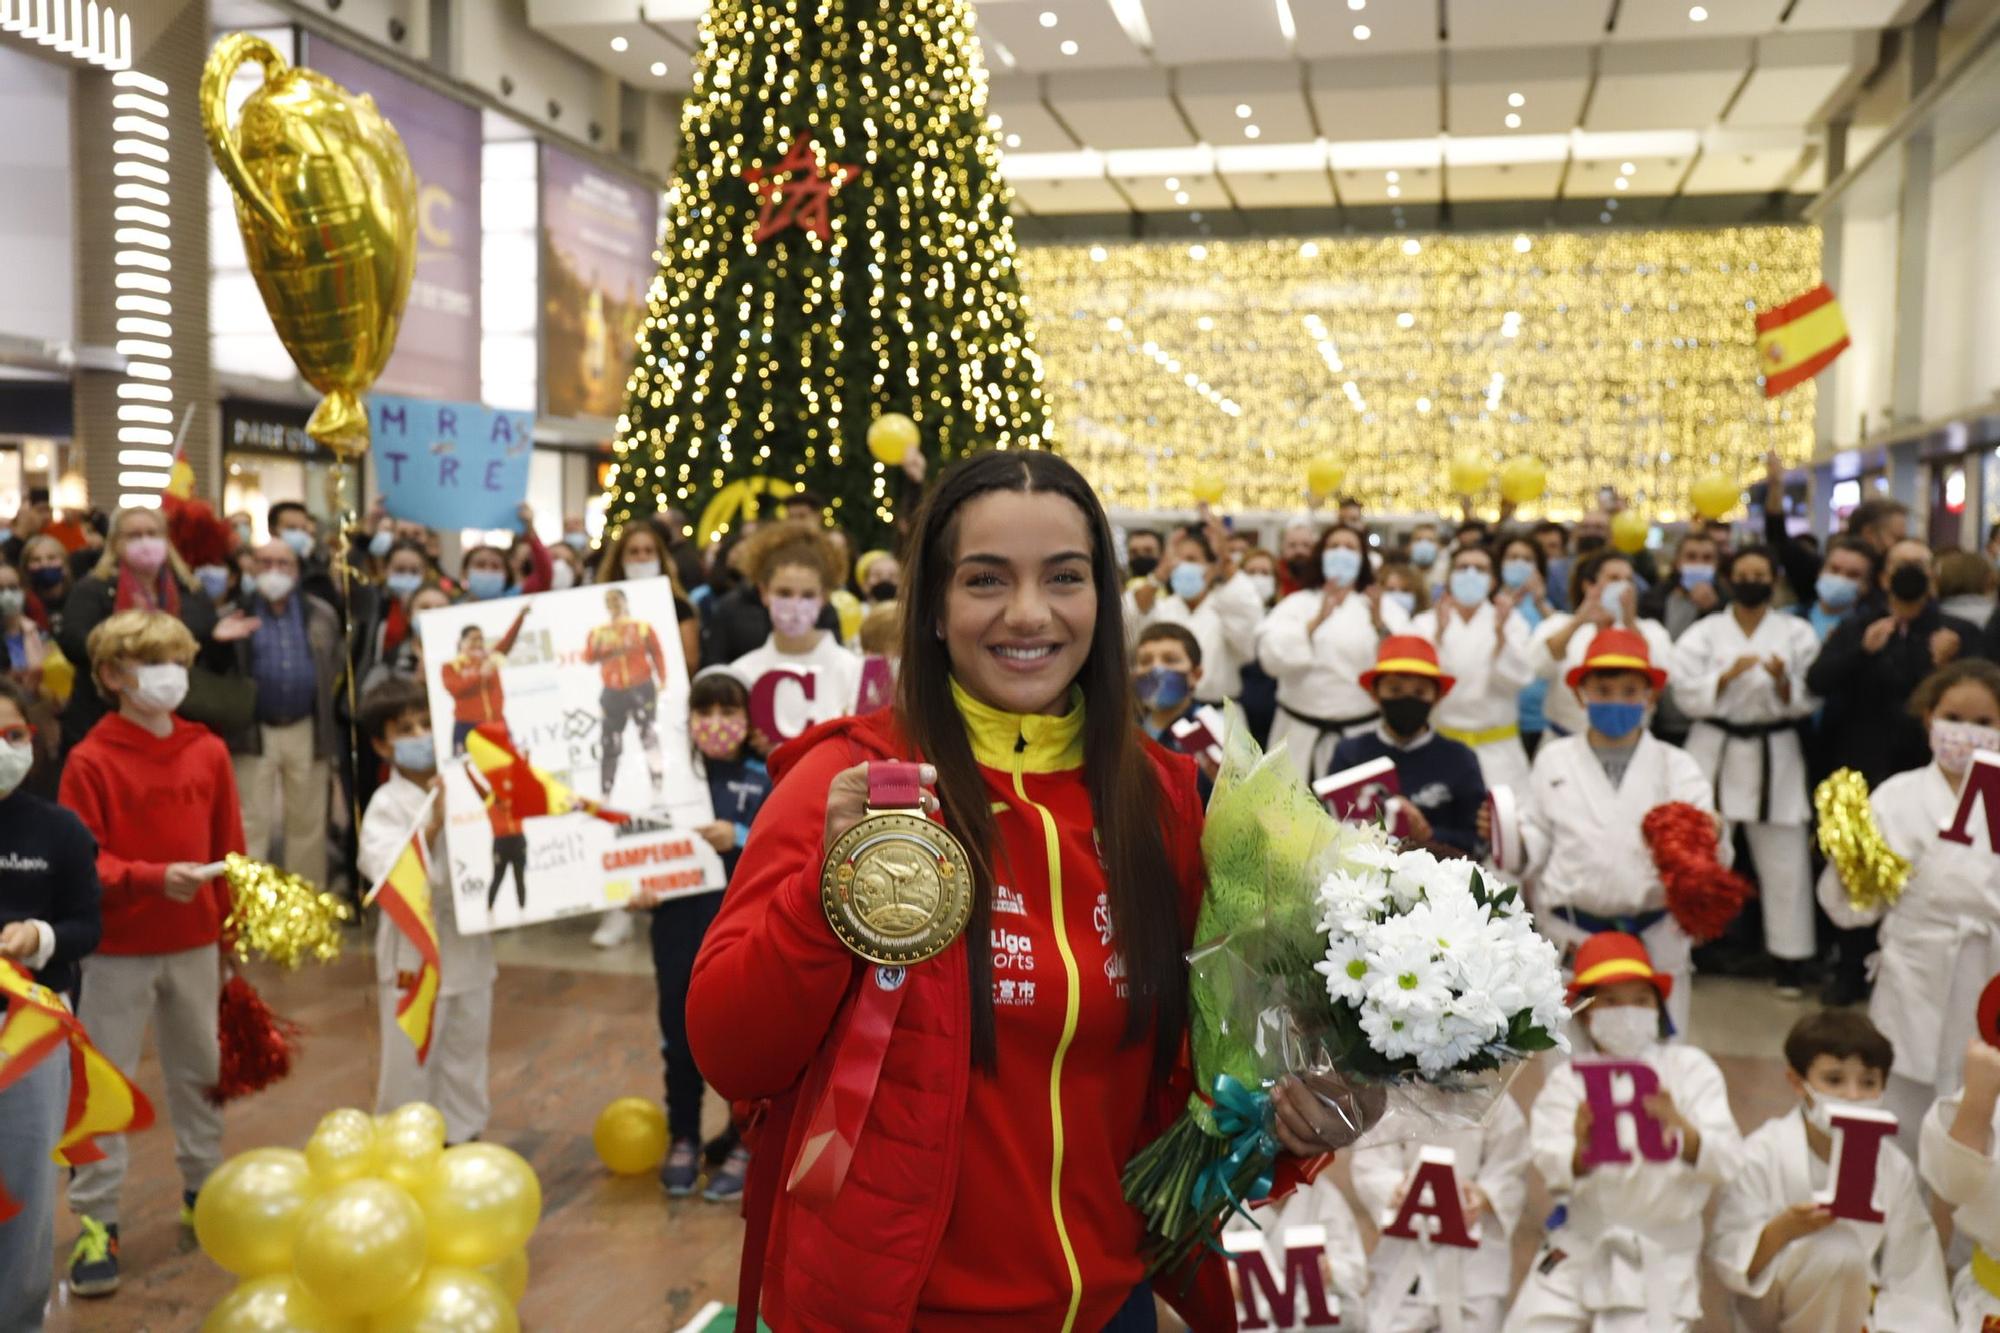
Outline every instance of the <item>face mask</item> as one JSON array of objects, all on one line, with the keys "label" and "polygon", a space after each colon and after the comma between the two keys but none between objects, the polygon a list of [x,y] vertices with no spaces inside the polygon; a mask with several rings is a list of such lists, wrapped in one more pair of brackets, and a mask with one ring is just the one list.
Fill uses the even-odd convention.
[{"label": "face mask", "polygon": [[1275,576],[1271,574],[1257,573],[1249,573],[1247,577],[1261,600],[1267,604],[1274,600],[1277,589]]},{"label": "face mask", "polygon": [[721,760],[734,757],[744,742],[748,732],[748,723],[744,713],[731,712],[695,714],[689,719],[690,734],[699,751],[708,759]]},{"label": "face mask", "polygon": [[279,602],[289,596],[296,586],[296,579],[290,574],[277,570],[265,570],[256,575],[256,586],[259,593],[267,602]]},{"label": "face mask", "polygon": [[148,536],[129,538],[124,545],[124,562],[140,573],[149,574],[157,572],[166,561],[167,547],[164,538]]},{"label": "face mask", "polygon": [[1604,737],[1614,740],[1622,739],[1636,731],[1645,721],[1647,706],[1641,703],[1591,702],[1585,706],[1590,727]]},{"label": "face mask", "polygon": [[1593,534],[1585,534],[1577,537],[1575,544],[1575,553],[1579,558],[1592,554],[1606,546],[1607,541],[1605,537]]},{"label": "face mask", "polygon": [[1856,580],[1838,574],[1826,573],[1820,575],[1816,583],[1816,596],[1826,606],[1835,610],[1844,610],[1853,606],[1858,599],[1860,586]]},{"label": "face mask", "polygon": [[1410,548],[1411,562],[1421,568],[1427,568],[1433,564],[1438,554],[1438,543],[1432,539],[1424,538],[1413,541]]},{"label": "face mask", "polygon": [[0,745],[0,797],[10,795],[21,783],[32,769],[34,762],[33,746],[31,742],[19,745]]},{"label": "face mask", "polygon": [[58,565],[33,568],[28,571],[29,580],[34,586],[38,593],[52,592],[60,587],[64,578],[64,569]]},{"label": "face mask", "polygon": [[660,560],[629,560],[624,561],[624,575],[627,580],[640,580],[659,576],[662,568]]},{"label": "face mask", "polygon": [[249,546],[252,541],[252,532],[249,526],[244,524],[234,524],[233,529],[239,546]]},{"label": "face mask", "polygon": [[1905,602],[1925,601],[1930,591],[1929,575],[1920,563],[1906,562],[1892,572],[1889,579],[1889,590],[1894,597]]},{"label": "face mask", "polygon": [[588,535],[582,532],[566,532],[563,537],[564,543],[574,550],[580,552],[586,550],[589,544]]},{"label": "face mask", "polygon": [[1684,587],[1691,588],[1701,584],[1712,584],[1716,574],[1716,567],[1712,565],[1685,565],[1679,571],[1681,581]]},{"label": "face mask", "polygon": [[1503,584],[1510,589],[1519,589],[1525,587],[1535,575],[1537,568],[1533,561],[1525,560],[1510,560],[1503,563],[1501,573]]},{"label": "face mask", "polygon": [[312,549],[313,539],[310,533],[302,528],[292,528],[279,533],[279,538],[303,561]]},{"label": "face mask", "polygon": [[133,670],[134,682],[126,691],[135,702],[156,709],[169,712],[177,708],[185,698],[188,688],[188,668],[176,663],[138,665]]},{"label": "face mask", "polygon": [[1657,1010],[1649,1006],[1622,1005],[1613,1007],[1593,1007],[1589,1013],[1588,1026],[1593,1043],[1603,1052],[1628,1059],[1642,1056],[1659,1041],[1659,1022]]},{"label": "face mask", "polygon": [[1432,701],[1414,697],[1400,697],[1381,701],[1380,707],[1389,730],[1399,737],[1412,737],[1426,728],[1433,707]]},{"label": "face mask", "polygon": [[1207,586],[1207,575],[1204,567],[1184,562],[1176,565],[1169,576],[1169,585],[1173,593],[1184,601],[1192,601],[1202,595]]},{"label": "face mask", "polygon": [[1414,615],[1416,610],[1416,597],[1414,592],[1403,590],[1386,590],[1383,594],[1383,601],[1401,608],[1406,615]]},{"label": "face mask", "polygon": [[1939,718],[1932,721],[1929,731],[1930,748],[1939,767],[1948,773],[1961,774],[1969,768],[1973,753],[1978,750],[2000,751],[2000,730],[1980,724]]},{"label": "face mask", "polygon": [[25,593],[19,589],[0,589],[0,614],[9,617],[19,616],[23,612],[25,605]]},{"label": "face mask", "polygon": [[394,543],[394,534],[387,529],[376,532],[370,539],[369,548],[370,554],[378,559],[385,558],[389,553]]},{"label": "face mask", "polygon": [[434,738],[429,732],[421,735],[396,738],[392,743],[393,762],[397,768],[414,773],[430,773],[436,768]]},{"label": "face mask", "polygon": [[774,630],[789,637],[799,637],[811,632],[816,625],[823,603],[820,597],[788,596],[773,596],[770,601],[769,610]]},{"label": "face mask", "polygon": [[1754,581],[1735,583],[1731,585],[1732,596],[1737,603],[1745,608],[1754,609],[1765,605],[1770,602],[1774,592],[1774,584],[1767,582]]},{"label": "face mask", "polygon": [[1803,1109],[1804,1118],[1807,1124],[1821,1133],[1831,1135],[1833,1115],[1843,1112],[1877,1110],[1880,1106],[1880,1099],[1852,1100],[1838,1097],[1813,1089],[1809,1094],[1810,1099]]},{"label": "face mask", "polygon": [[1340,587],[1352,586],[1362,566],[1362,556],[1358,551],[1345,547],[1330,547],[1323,551],[1320,558],[1322,576],[1326,581]]},{"label": "face mask", "polygon": [[1485,571],[1470,567],[1457,570],[1452,573],[1448,582],[1450,594],[1455,601],[1470,605],[1484,601],[1492,590],[1492,578]]},{"label": "face mask", "polygon": [[385,578],[384,586],[391,595],[400,600],[407,598],[423,586],[424,576],[419,572],[402,571],[389,573]]},{"label": "face mask", "polygon": [[1190,690],[1189,672],[1165,668],[1153,668],[1138,674],[1135,683],[1135,692],[1141,703],[1150,710],[1161,711],[1178,706],[1188,698]]},{"label": "face mask", "polygon": [[480,568],[468,572],[465,577],[465,585],[470,596],[476,600],[484,600],[498,597],[506,590],[506,573],[486,568]]},{"label": "face mask", "polygon": [[870,601],[877,604],[891,602],[896,599],[899,591],[899,585],[893,581],[883,580],[870,585],[867,591]]},{"label": "face mask", "polygon": [[1616,616],[1622,616],[1625,592],[1630,585],[1626,579],[1613,579],[1601,584],[1597,598],[1601,605]]},{"label": "face mask", "polygon": [[552,590],[566,590],[575,586],[576,578],[576,570],[566,561],[552,561],[550,580]]},{"label": "face mask", "polygon": [[1130,556],[1128,560],[1128,571],[1134,578],[1143,578],[1151,575],[1158,566],[1159,562],[1158,557],[1150,556]]}]

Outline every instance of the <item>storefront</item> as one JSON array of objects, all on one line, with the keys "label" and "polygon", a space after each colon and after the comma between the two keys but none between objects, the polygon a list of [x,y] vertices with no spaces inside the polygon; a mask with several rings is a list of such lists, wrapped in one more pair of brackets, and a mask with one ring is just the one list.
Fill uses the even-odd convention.
[{"label": "storefront", "polygon": [[[334,491],[336,457],[304,432],[311,410],[304,406],[231,398],[220,403],[224,477],[224,515],[247,514],[255,541],[266,538],[265,517],[270,504],[288,500],[301,502],[324,523],[336,510]],[[357,463],[348,481],[348,504],[359,509],[363,491],[365,463]]]}]

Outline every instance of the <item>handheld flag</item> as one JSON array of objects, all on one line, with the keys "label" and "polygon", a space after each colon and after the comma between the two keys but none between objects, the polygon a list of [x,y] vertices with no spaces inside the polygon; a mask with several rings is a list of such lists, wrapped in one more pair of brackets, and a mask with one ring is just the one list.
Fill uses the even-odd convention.
[{"label": "handheld flag", "polygon": [[499,801],[506,803],[513,821],[579,811],[613,824],[624,824],[628,817],[583,796],[533,764],[516,749],[504,723],[490,722],[479,725],[466,737],[466,753],[471,762],[475,787],[489,804]]},{"label": "handheld flag", "polygon": [[193,410],[191,403],[184,414],[175,437],[173,458],[168,475],[169,479],[163,491],[163,500],[185,502],[194,496],[195,477],[193,467],[186,454],[185,441]]},{"label": "handheld flag", "polygon": [[1758,313],[1755,321],[1757,349],[1766,398],[1779,396],[1818,374],[1850,346],[1847,328],[1839,305],[1829,287],[1823,283],[1808,292],[1773,309]]},{"label": "handheld flag", "polygon": [[371,890],[366,901],[377,905],[418,952],[422,965],[414,981],[402,991],[396,1014],[397,1025],[414,1044],[420,1064],[426,1061],[432,1038],[436,1005],[441,983],[441,960],[431,895],[429,862],[424,843],[424,829],[437,796],[434,791],[419,811],[409,836],[383,880]]}]

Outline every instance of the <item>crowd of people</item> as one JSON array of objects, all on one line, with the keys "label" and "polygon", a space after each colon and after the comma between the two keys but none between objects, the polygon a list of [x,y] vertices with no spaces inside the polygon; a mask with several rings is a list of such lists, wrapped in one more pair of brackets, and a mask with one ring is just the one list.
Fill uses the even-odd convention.
[{"label": "crowd of people", "polygon": [[[1488,860],[1524,879],[1538,923],[1573,965],[1583,1047],[1651,1064],[1661,1087],[1649,1109],[1680,1144],[1672,1162],[1591,1167],[1578,1148],[1591,1114],[1576,1078],[1557,1070],[1525,1118],[1508,1110],[1464,1142],[1469,1207],[1502,1252],[1521,1219],[1530,1165],[1566,1204],[1525,1284],[1494,1259],[1459,1290],[1465,1329],[1684,1328],[1697,1318],[1703,1254],[1754,1328],[1942,1328],[2000,1307],[1991,1258],[1951,1291],[1918,1176],[1983,1236],[2000,1054],[1975,1040],[1957,960],[1969,930],[2000,926],[1992,853],[1937,841],[1976,750],[2000,748],[2000,636],[1993,552],[1932,551],[1893,499],[1867,499],[1826,543],[1790,532],[1774,484],[1760,523],[1694,525],[1661,550],[1615,548],[1606,510],[1576,521],[1371,523],[1356,499],[1264,535],[1204,509],[1194,522],[1125,527],[1105,598],[1131,670],[1119,689],[1140,735],[1197,758],[1201,800],[1216,772],[1197,713],[1227,702],[1309,782],[1387,758],[1397,773],[1397,834],[1439,855]],[[457,602],[661,577],[671,585],[693,763],[707,779],[715,818],[700,831],[733,876],[773,782],[766,758],[815,725],[874,712],[915,652],[936,656],[936,707],[983,718],[944,622],[918,634],[908,600],[956,595],[950,568],[906,579],[924,550],[862,550],[802,491],[776,515],[702,544],[672,510],[591,541],[577,516],[546,546],[525,506],[512,544],[471,546],[446,562],[439,534],[374,511],[345,534],[293,501],[271,505],[256,542],[250,515],[217,517],[199,503],[64,521],[31,496],[0,547],[0,953],[71,999],[99,1049],[130,1074],[150,1026],[165,1074],[185,1212],[220,1159],[221,1113],[212,1102],[227,893],[212,866],[236,850],[357,895],[386,874],[438,780],[419,616]],[[384,922],[374,955],[382,1017],[379,1104],[432,1101],[458,1143],[485,1130],[494,961],[488,937],[457,932],[436,804],[427,827],[443,976],[432,1052],[419,1062],[394,1021],[411,946]],[[670,1147],[660,1178],[669,1195],[738,1201],[751,1177],[751,1148],[734,1129],[704,1144],[698,956],[723,896],[705,893],[606,914],[593,939],[614,948],[644,923],[656,967]],[[1792,998],[1817,985],[1824,1004],[1781,1041],[1801,1111],[1743,1137],[1715,1062],[1683,1040],[1697,972],[1762,978]],[[43,1115],[67,1090],[50,1072],[0,1089],[0,1166],[28,1221],[0,1222],[0,1327],[36,1327],[47,1279],[55,1187]],[[1756,881],[1756,904],[1721,940],[1697,947],[1669,913],[1639,825],[1667,801],[1712,812],[1721,856]],[[1884,1176],[1889,1238],[1870,1249],[1810,1206],[1829,1169],[1828,1108],[1876,1099],[1897,1113],[1908,1157]],[[1813,787],[1841,767],[1865,777],[1883,834],[1913,868],[1894,906],[1860,912],[1815,851]],[[634,740],[659,785],[658,689],[664,624],[619,635],[616,609],[603,649],[605,772]],[[1365,1256],[1351,1222],[1329,1228],[1329,1266],[1378,1328],[1437,1328],[1439,1289],[1397,1286],[1393,1245]],[[69,1183],[80,1230],[68,1274],[78,1296],[116,1290],[121,1145]],[[437,681],[453,698],[455,750],[482,723],[506,638],[462,648]],[[1388,1152],[1356,1166],[1355,1187],[1375,1207],[1393,1199],[1408,1163]],[[751,719],[757,681],[777,669],[814,684],[776,694],[767,732]],[[1488,791],[1509,791],[1519,826],[1496,829]],[[994,979],[996,1003],[1013,1003],[1015,979]]]}]

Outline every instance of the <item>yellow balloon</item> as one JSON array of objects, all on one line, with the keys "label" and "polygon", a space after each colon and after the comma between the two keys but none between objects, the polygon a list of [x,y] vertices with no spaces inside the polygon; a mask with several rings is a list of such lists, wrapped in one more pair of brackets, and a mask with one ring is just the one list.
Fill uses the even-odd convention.
[{"label": "yellow balloon", "polygon": [[1650,524],[1646,516],[1634,509],[1625,509],[1617,513],[1612,519],[1610,527],[1612,545],[1618,550],[1627,554],[1634,554],[1644,548],[1650,531]]},{"label": "yellow balloon", "polygon": [[1528,504],[1542,497],[1546,488],[1546,468],[1539,460],[1532,458],[1518,458],[1507,461],[1500,473],[1500,491],[1503,499],[1516,505]]},{"label": "yellow balloon", "polygon": [[883,413],[870,425],[866,439],[868,449],[875,459],[887,466],[896,466],[902,463],[910,450],[919,447],[920,439],[919,427],[907,414]]},{"label": "yellow balloon", "polygon": [[379,1166],[379,1147],[374,1118],[363,1112],[348,1108],[329,1113],[322,1119],[306,1146],[305,1153],[316,1187],[323,1190],[375,1174]]},{"label": "yellow balloon", "polygon": [[1456,495],[1477,495],[1485,490],[1491,477],[1491,467],[1485,456],[1473,451],[1464,451],[1454,456],[1449,466],[1449,480],[1452,493]]},{"label": "yellow balloon", "polygon": [[646,1098],[628,1097],[615,1100],[602,1110],[593,1129],[593,1143],[601,1160],[609,1170],[618,1175],[638,1175],[654,1171],[665,1159],[667,1147],[667,1127],[664,1112],[658,1103]]},{"label": "yellow balloon", "polygon": [[419,1196],[427,1220],[430,1261],[437,1265],[473,1268],[496,1262],[526,1243],[539,1221],[542,1191],[532,1167],[519,1155],[499,1145],[471,1143],[445,1150]]},{"label": "yellow balloon", "polygon": [[331,1129],[342,1129],[352,1131],[373,1131],[376,1117],[357,1108],[345,1107],[326,1112],[318,1123],[315,1132]]},{"label": "yellow balloon", "polygon": [[523,1248],[514,1252],[496,1263],[485,1265],[478,1270],[493,1280],[517,1307],[524,1296],[530,1279],[530,1264]]},{"label": "yellow balloon", "polygon": [[309,1206],[301,1220],[294,1244],[294,1274],[309,1294],[335,1314],[350,1317],[372,1315],[401,1299],[416,1285],[426,1266],[427,1225],[424,1212],[406,1190],[385,1181],[365,1179],[349,1182],[325,1194]]},{"label": "yellow balloon", "polygon": [[1225,489],[1225,481],[1219,474],[1205,472],[1195,477],[1190,484],[1190,491],[1195,499],[1203,504],[1214,505],[1222,500]]},{"label": "yellow balloon", "polygon": [[381,1118],[391,1129],[407,1128],[420,1132],[431,1139],[441,1148],[446,1141],[448,1131],[445,1117],[436,1107],[424,1102],[409,1102]]},{"label": "yellow balloon", "polygon": [[443,1150],[441,1133],[434,1133],[430,1123],[408,1120],[396,1121],[390,1120],[378,1134],[378,1174],[384,1179],[414,1193],[421,1188],[440,1160]]},{"label": "yellow balloon", "polygon": [[1721,472],[1713,472],[1696,479],[1690,488],[1689,496],[1693,507],[1702,518],[1711,520],[1720,519],[1735,509],[1741,496],[1740,489],[1731,478]]},{"label": "yellow balloon", "polygon": [[480,1272],[450,1267],[432,1267],[412,1291],[371,1320],[370,1333],[518,1333],[519,1324],[514,1305],[493,1279]]},{"label": "yellow balloon", "polygon": [[[308,421],[307,433],[347,462],[367,450],[370,426],[360,397],[380,375],[394,348],[416,263],[417,183],[404,143],[370,97],[355,95],[315,71],[291,66],[271,44],[248,33],[231,33],[217,43],[204,67],[199,96],[206,142],[232,194],[250,268],[280,338],[305,379],[325,396]],[[264,79],[242,105],[239,128],[229,125],[228,96],[234,74],[246,61],[263,65]]]},{"label": "yellow balloon", "polygon": [[286,1273],[245,1280],[213,1307],[200,1326],[200,1333],[359,1333],[363,1325],[331,1314]]},{"label": "yellow balloon", "polygon": [[301,1213],[313,1195],[312,1173],[305,1154],[292,1149],[262,1148],[243,1152],[225,1162],[204,1184],[194,1206],[195,1234],[204,1253],[225,1270],[242,1278],[284,1273],[291,1268],[294,1237]]},{"label": "yellow balloon", "polygon": [[1308,461],[1306,472],[1308,490],[1311,494],[1322,497],[1331,495],[1337,491],[1345,477],[1346,466],[1330,456],[1318,456]]}]

